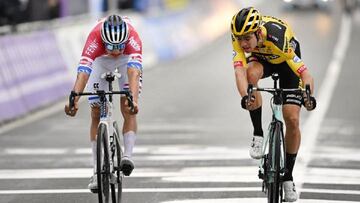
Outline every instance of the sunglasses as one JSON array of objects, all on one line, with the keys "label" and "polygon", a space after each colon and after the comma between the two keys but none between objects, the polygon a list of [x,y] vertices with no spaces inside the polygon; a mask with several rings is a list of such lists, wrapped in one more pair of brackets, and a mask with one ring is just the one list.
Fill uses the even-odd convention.
[{"label": "sunglasses", "polygon": [[125,43],[119,44],[111,44],[105,43],[105,48],[110,51],[116,50],[120,50],[125,49]]}]

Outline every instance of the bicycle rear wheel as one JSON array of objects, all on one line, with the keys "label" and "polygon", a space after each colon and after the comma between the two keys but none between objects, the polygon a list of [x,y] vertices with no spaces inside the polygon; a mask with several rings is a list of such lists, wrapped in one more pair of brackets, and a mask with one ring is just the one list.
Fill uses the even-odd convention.
[{"label": "bicycle rear wheel", "polygon": [[280,177],[281,169],[280,165],[281,157],[281,141],[283,141],[283,139],[281,139],[282,135],[282,123],[280,122],[275,122],[273,125],[272,137],[270,139],[269,154],[268,158],[269,158],[269,166],[268,170],[269,174],[267,185],[267,190],[268,202],[271,203],[277,203],[282,202],[282,192],[281,175]]},{"label": "bicycle rear wheel", "polygon": [[113,153],[113,157],[112,157],[114,165],[114,172],[116,175],[116,180],[112,181],[111,188],[111,192],[112,202],[115,203],[121,203],[122,197],[122,185],[123,175],[121,171],[120,164],[122,155],[122,151],[120,142],[119,131],[118,126],[116,122],[113,123],[114,130],[114,134],[113,134],[115,142],[115,146]]},{"label": "bicycle rear wheel", "polygon": [[109,201],[109,197],[110,175],[110,168],[108,142],[108,134],[107,127],[106,125],[101,123],[98,128],[97,145],[97,171],[98,193],[98,202],[101,203],[108,203]]}]

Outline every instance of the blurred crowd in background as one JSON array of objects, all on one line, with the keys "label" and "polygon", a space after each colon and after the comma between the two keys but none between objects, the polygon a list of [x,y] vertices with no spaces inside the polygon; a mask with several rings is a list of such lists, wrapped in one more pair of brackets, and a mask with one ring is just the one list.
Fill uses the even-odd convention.
[{"label": "blurred crowd in background", "polygon": [[[147,13],[160,13],[166,10],[172,10],[186,7],[190,1],[196,2],[196,0],[0,0],[0,26],[9,25],[13,26],[12,31],[16,31],[16,25],[20,23],[47,20],[61,17],[72,16],[83,14],[89,14],[93,16],[100,16],[100,14],[110,10],[123,9],[130,9],[136,12]],[[284,7],[291,8],[291,9],[308,7],[311,5],[321,9],[328,8],[330,3],[337,0],[282,0]],[[356,7],[360,5],[360,0],[338,0],[346,12],[351,13]],[[160,8],[162,11],[158,12]]]},{"label": "blurred crowd in background", "polygon": [[131,9],[138,12],[146,12],[155,6],[176,7],[180,7],[186,4],[188,0],[0,0],[0,26],[7,25],[15,25],[20,23],[52,19],[57,18],[88,13],[101,12],[117,9]]}]

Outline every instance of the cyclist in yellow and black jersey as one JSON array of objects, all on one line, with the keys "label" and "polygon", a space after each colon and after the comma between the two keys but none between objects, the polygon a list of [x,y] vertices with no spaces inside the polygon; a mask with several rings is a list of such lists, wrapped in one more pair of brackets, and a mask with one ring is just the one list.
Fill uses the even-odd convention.
[{"label": "cyclist in yellow and black jersey", "polygon": [[[300,75],[307,68],[304,64],[300,59],[300,51],[299,44],[296,39],[293,32],[289,26],[284,22],[274,17],[268,16],[263,16],[261,21],[261,25],[258,33],[260,35],[262,41],[261,46],[257,46],[251,51],[251,55],[255,56],[255,58],[250,58],[250,60],[258,59],[266,61],[272,64],[280,64],[286,62],[296,75]],[[245,52],[248,52],[250,47],[244,47],[244,49],[241,47],[239,41],[241,40],[241,36],[233,34],[232,35],[232,41],[234,52],[234,59],[233,57],[234,67],[237,68],[246,67],[247,63],[245,55]]]},{"label": "cyclist in yellow and black jersey", "polygon": [[[247,93],[248,84],[252,84],[256,87],[259,80],[267,77],[276,72],[280,75],[280,88],[297,88],[301,85],[309,84],[312,93],[314,86],[314,81],[308,69],[301,59],[300,44],[296,39],[293,32],[288,24],[281,20],[270,16],[261,16],[259,11],[252,7],[242,9],[233,16],[231,24],[231,33],[233,49],[233,65],[235,70],[236,82],[239,93],[242,97],[241,104],[243,108],[249,110],[252,123],[254,128],[253,137],[250,150],[250,156],[255,159],[261,158],[262,154],[263,133],[261,121],[262,103],[261,93],[254,92],[255,98],[248,98]],[[286,149],[286,165],[287,171],[285,174],[283,183],[286,201],[292,202],[297,200],[297,195],[294,183],[292,173],[300,143],[301,136],[299,126],[299,118],[301,106],[303,102],[302,95],[290,94],[283,94],[283,115],[286,127],[285,139]],[[316,101],[312,96],[310,101],[304,101],[305,107],[309,110],[315,109]]]}]

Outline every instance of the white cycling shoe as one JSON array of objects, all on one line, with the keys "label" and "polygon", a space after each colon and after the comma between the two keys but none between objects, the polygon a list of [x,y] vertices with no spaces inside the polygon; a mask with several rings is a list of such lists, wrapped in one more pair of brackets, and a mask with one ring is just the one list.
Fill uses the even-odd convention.
[{"label": "white cycling shoe", "polygon": [[94,174],[90,179],[90,183],[88,185],[88,189],[92,190],[91,191],[91,192],[95,192],[93,193],[97,192],[98,187],[97,182],[97,174]]},{"label": "white cycling shoe", "polygon": [[284,198],[286,202],[293,202],[297,201],[298,197],[298,195],[296,191],[295,185],[293,181],[284,181],[283,184],[284,194]]},{"label": "white cycling shoe", "polygon": [[254,159],[260,159],[262,156],[263,155],[262,152],[263,139],[265,139],[261,136],[253,136],[252,143],[251,141],[250,156]]}]

